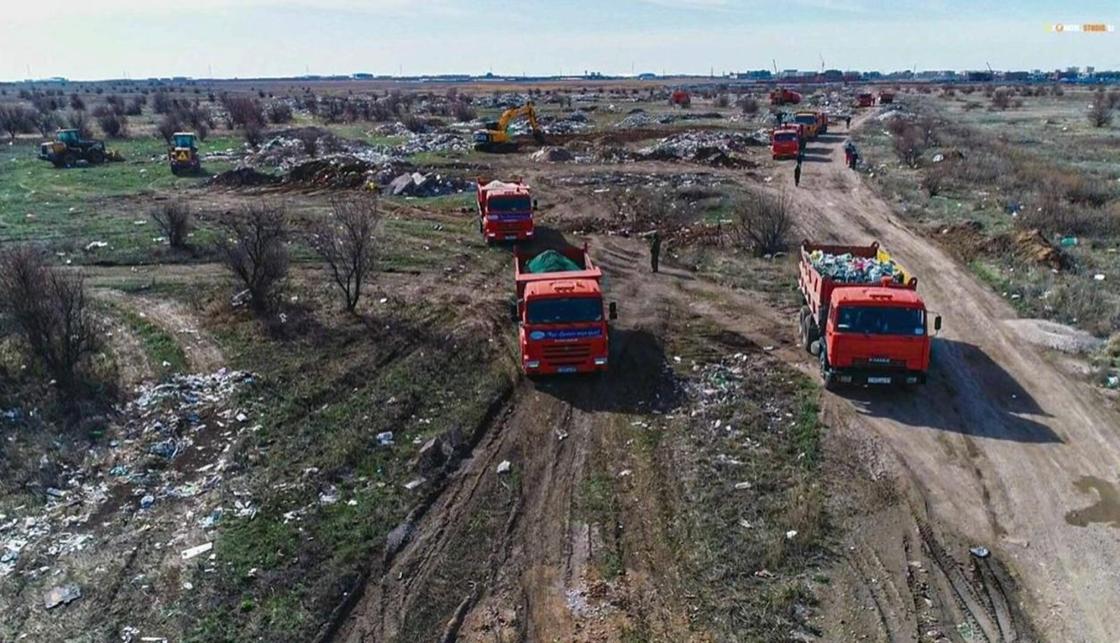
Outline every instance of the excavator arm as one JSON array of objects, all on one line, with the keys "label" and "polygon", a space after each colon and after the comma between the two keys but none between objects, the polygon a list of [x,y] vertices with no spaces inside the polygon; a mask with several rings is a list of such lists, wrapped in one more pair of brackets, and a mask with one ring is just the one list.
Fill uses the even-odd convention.
[{"label": "excavator arm", "polygon": [[517,148],[517,144],[511,141],[508,132],[510,124],[517,119],[526,118],[530,126],[534,139],[543,143],[543,132],[540,127],[535,107],[531,101],[522,106],[508,109],[501,114],[493,129],[475,132],[476,148],[481,151],[511,151]]}]

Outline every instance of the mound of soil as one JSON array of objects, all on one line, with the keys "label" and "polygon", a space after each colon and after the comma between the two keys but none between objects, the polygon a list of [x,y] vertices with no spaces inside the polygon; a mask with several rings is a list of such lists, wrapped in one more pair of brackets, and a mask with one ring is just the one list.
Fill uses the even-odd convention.
[{"label": "mound of soil", "polygon": [[213,186],[237,188],[246,187],[255,187],[273,185],[280,183],[280,177],[265,173],[249,167],[242,167],[226,171],[214,176],[208,183]]}]

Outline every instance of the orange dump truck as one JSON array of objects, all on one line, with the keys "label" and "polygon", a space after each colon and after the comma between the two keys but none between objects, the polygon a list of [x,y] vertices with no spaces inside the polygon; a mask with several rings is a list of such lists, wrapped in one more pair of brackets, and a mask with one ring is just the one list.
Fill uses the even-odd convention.
[{"label": "orange dump truck", "polygon": [[801,102],[802,98],[801,94],[797,92],[783,88],[776,88],[770,94],[770,102],[774,105],[797,104]]},{"label": "orange dump truck", "polygon": [[941,316],[930,317],[917,290],[917,279],[910,276],[876,243],[866,246],[847,246],[816,244],[805,241],[801,245],[799,268],[799,286],[804,302],[800,315],[800,339],[804,348],[819,358],[822,377],[828,388],[843,384],[910,385],[925,383],[930,363],[932,334],[941,328]]},{"label": "orange dump truck", "polygon": [[609,354],[608,321],[618,318],[615,303],[605,307],[601,287],[602,271],[594,265],[585,247],[549,250],[533,255],[515,252],[516,318],[519,328],[519,341],[522,369],[527,375],[601,372],[607,370]]},{"label": "orange dump truck", "polygon": [[535,208],[530,188],[519,179],[513,182],[494,181],[479,177],[477,181],[477,207],[479,219],[479,229],[487,243],[528,240],[535,236],[533,212]]}]

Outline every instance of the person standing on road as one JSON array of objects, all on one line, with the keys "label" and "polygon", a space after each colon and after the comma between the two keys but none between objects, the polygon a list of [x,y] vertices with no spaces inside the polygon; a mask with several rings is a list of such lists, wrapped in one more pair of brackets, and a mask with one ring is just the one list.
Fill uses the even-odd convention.
[{"label": "person standing on road", "polygon": [[661,250],[661,246],[662,240],[659,231],[655,230],[649,235],[650,253],[650,259],[651,269],[653,273],[658,273],[659,269],[659,257]]},{"label": "person standing on road", "polygon": [[794,177],[795,187],[799,187],[802,169],[802,164],[800,158],[795,166],[794,173]]},{"label": "person standing on road", "polygon": [[850,114],[845,116],[846,128],[848,130],[850,130],[851,124],[851,116]]}]

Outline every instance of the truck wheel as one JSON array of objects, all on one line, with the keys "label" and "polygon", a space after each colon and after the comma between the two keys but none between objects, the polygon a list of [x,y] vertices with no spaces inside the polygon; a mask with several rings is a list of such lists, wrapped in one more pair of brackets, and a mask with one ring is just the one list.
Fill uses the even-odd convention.
[{"label": "truck wheel", "polygon": [[105,153],[99,150],[95,149],[90,152],[89,157],[89,162],[94,165],[99,165],[105,161]]},{"label": "truck wheel", "polygon": [[824,351],[822,349],[820,356],[820,367],[821,375],[825,389],[828,390],[834,390],[836,387],[836,380],[834,375],[830,371],[828,364],[827,357]]}]

